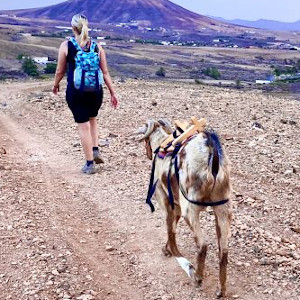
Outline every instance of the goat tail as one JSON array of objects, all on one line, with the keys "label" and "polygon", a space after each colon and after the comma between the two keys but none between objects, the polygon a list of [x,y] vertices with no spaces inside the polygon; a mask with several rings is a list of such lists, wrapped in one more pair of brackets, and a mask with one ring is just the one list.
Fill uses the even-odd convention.
[{"label": "goat tail", "polygon": [[222,146],[220,139],[218,135],[215,131],[211,130],[205,132],[207,137],[206,144],[208,148],[208,164],[207,191],[210,191],[210,195],[215,195],[213,196],[222,199],[229,199],[231,190],[230,176],[230,172],[229,161]]},{"label": "goat tail", "polygon": [[208,163],[212,175],[214,179],[215,182],[220,171],[221,166],[223,162],[224,154],[220,140],[219,136],[218,135],[215,131],[211,130],[209,131],[205,131],[205,133],[207,137],[207,147],[209,148],[209,152]]}]

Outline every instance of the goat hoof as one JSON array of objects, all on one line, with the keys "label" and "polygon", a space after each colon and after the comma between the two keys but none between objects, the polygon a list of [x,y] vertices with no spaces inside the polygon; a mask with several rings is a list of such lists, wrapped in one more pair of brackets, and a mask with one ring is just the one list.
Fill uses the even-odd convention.
[{"label": "goat hoof", "polygon": [[202,279],[203,280],[201,276],[194,274],[193,279],[196,285],[200,287],[202,283]]},{"label": "goat hoof", "polygon": [[226,296],[225,294],[227,293],[223,292],[219,289],[217,289],[215,294],[217,299],[219,299]]},{"label": "goat hoof", "polygon": [[169,250],[168,249],[165,245],[162,249],[163,254],[167,257],[171,257],[172,255],[171,251]]}]

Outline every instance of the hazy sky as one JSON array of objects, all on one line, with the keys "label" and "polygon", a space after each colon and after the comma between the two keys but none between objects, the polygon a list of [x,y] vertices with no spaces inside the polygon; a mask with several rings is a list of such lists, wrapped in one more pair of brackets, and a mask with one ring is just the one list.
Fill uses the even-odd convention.
[{"label": "hazy sky", "polygon": [[[256,20],[261,18],[273,20],[277,20],[291,22],[300,20],[300,0],[170,0],[173,2],[193,11],[200,13],[200,14],[226,18],[227,19],[239,18],[249,20]],[[14,9],[45,6],[59,3],[65,1],[61,0],[0,0],[0,9]]]}]

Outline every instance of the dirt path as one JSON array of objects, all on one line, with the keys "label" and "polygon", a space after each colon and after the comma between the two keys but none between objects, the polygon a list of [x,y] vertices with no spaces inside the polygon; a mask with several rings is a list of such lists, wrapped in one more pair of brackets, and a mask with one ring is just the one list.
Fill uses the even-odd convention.
[{"label": "dirt path", "polygon": [[[297,284],[299,280],[299,233],[294,232],[299,228],[299,155],[300,143],[298,135],[299,125],[299,102],[288,101],[251,92],[244,93],[209,87],[199,91],[199,86],[191,85],[183,87],[170,83],[150,83],[134,81],[118,85],[122,103],[120,110],[113,112],[106,101],[100,115],[100,143],[106,162],[93,177],[80,174],[83,156],[73,121],[61,94],[58,98],[51,95],[49,82],[34,82],[14,83],[1,85],[0,110],[0,202],[2,209],[0,215],[1,262],[0,269],[0,299],[187,299],[213,299],[218,274],[216,244],[212,214],[203,215],[203,225],[208,235],[209,251],[205,281],[201,289],[195,288],[174,260],[162,257],[161,248],[165,241],[164,221],[160,211],[152,215],[144,202],[150,171],[150,162],[146,160],[143,147],[132,140],[129,134],[148,117],[154,118],[166,116],[170,119],[186,119],[192,115],[209,117],[211,125],[221,132],[233,165],[235,219],[233,226],[230,251],[229,286],[229,298],[250,299],[276,299],[279,294],[282,299],[300,299]],[[192,236],[182,221],[179,227],[179,245],[185,255],[193,260],[196,251]],[[253,129],[256,123],[262,124],[264,129]],[[176,99],[185,99],[182,104]]]}]

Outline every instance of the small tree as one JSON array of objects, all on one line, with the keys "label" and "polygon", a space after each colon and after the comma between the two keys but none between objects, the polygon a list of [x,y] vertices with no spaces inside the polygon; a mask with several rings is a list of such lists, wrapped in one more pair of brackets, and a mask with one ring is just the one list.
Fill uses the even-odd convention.
[{"label": "small tree", "polygon": [[22,60],[25,56],[26,55],[21,53],[17,55],[17,60]]},{"label": "small tree", "polygon": [[236,87],[237,89],[241,89],[242,87],[241,82],[238,78],[235,82],[236,83]]},{"label": "small tree", "polygon": [[54,74],[56,72],[57,64],[55,63],[48,63],[45,68],[44,70],[45,74]]},{"label": "small tree", "polygon": [[208,76],[217,80],[218,79],[222,76],[221,75],[217,68],[215,67],[211,67],[213,68],[207,68],[202,72],[207,76]]},{"label": "small tree", "polygon": [[160,67],[156,72],[155,74],[158,76],[163,77],[167,76],[166,75],[166,70],[162,67]]},{"label": "small tree", "polygon": [[221,75],[217,68],[216,67],[212,67],[214,68],[211,68],[210,74],[209,76],[217,80],[218,79],[222,76]]},{"label": "small tree", "polygon": [[25,58],[22,65],[22,70],[27,74],[30,76],[37,76],[39,75],[37,66],[34,61],[30,58]]},{"label": "small tree", "polygon": [[275,67],[273,71],[276,76],[280,76],[282,74],[282,70],[280,69]]}]

